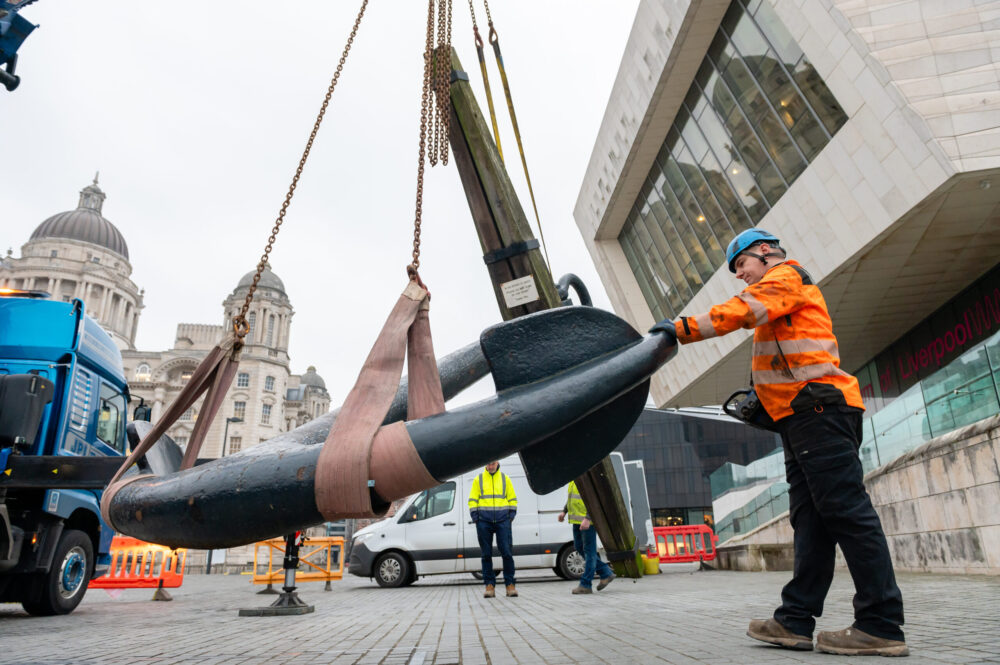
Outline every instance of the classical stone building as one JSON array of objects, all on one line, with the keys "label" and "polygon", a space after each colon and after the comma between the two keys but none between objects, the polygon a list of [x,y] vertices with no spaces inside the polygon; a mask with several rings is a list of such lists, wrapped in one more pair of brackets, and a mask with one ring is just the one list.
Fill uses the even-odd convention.
[{"label": "classical stone building", "polygon": [[[161,351],[136,350],[135,337],[144,296],[132,280],[128,248],[122,233],[101,214],[106,195],[98,186],[96,176],[93,184],[82,189],[77,209],[53,215],[36,228],[22,248],[20,259],[9,253],[0,264],[0,287],[46,290],[59,300],[82,299],[88,313],[101,323],[121,348],[134,408],[141,400],[151,406],[154,422],[179,392],[208,351],[223,337],[223,331],[241,307],[255,272],[246,273],[223,301],[219,324],[179,323],[172,348]],[[281,279],[268,267],[263,271],[248,318],[251,327],[236,379],[200,451],[200,457],[219,457],[246,448],[300,425],[330,410],[330,398],[322,379],[311,365],[303,376],[291,374],[288,347],[293,309]],[[198,403],[167,432],[180,444],[186,445],[201,409]]]},{"label": "classical stone building", "polygon": [[133,349],[139,316],[143,306],[143,293],[131,280],[132,267],[126,242],[119,230],[101,214],[105,197],[95,176],[93,183],[81,191],[77,209],[52,215],[37,227],[23,246],[20,259],[13,257],[11,249],[0,265],[0,286],[48,291],[55,300],[68,301],[77,297],[85,302],[88,313],[108,331],[120,349]]}]

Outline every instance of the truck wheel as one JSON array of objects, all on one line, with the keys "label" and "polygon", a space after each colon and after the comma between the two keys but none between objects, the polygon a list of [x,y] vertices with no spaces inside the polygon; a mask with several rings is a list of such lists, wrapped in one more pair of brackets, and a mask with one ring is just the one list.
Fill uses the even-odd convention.
[{"label": "truck wheel", "polygon": [[55,550],[51,569],[38,577],[32,591],[32,598],[21,602],[24,608],[29,614],[37,616],[46,616],[68,614],[78,606],[86,592],[94,567],[93,547],[90,538],[82,531],[69,529],[64,531]]},{"label": "truck wheel", "polygon": [[410,561],[402,554],[395,552],[390,552],[381,556],[376,560],[374,568],[374,576],[379,586],[389,588],[397,588],[412,582]]},{"label": "truck wheel", "polygon": [[578,579],[582,576],[585,565],[585,560],[576,550],[571,542],[562,548],[557,559],[557,564],[554,568],[555,573],[566,580],[574,580]]}]

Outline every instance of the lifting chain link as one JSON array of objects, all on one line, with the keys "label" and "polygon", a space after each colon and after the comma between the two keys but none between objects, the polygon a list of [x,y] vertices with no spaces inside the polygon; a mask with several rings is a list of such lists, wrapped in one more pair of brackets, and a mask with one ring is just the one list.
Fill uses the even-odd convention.
[{"label": "lifting chain link", "polygon": [[361,6],[319,111],[278,216],[269,236],[267,244],[259,262],[244,302],[239,313],[233,319],[234,333],[241,341],[251,328],[246,317],[263,271],[267,266],[268,258],[291,201],[332,96],[351,48],[369,0],[362,0]]},{"label": "lifting chain link", "polygon": [[420,281],[418,273],[420,250],[425,159],[434,167],[439,161],[446,166],[449,160],[449,139],[451,106],[450,95],[452,0],[428,0],[427,23],[424,58],[424,70],[421,109],[417,181],[415,208],[412,261],[407,270],[411,278]]}]

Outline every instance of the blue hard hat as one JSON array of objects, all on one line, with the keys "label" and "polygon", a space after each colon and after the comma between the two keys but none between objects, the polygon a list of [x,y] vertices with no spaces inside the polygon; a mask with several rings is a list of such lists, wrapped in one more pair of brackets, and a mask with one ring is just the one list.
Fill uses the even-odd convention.
[{"label": "blue hard hat", "polygon": [[739,255],[754,245],[759,243],[766,242],[777,246],[780,242],[778,238],[767,232],[761,229],[754,228],[746,230],[738,234],[729,244],[727,248],[726,257],[730,272],[736,274],[735,261]]}]

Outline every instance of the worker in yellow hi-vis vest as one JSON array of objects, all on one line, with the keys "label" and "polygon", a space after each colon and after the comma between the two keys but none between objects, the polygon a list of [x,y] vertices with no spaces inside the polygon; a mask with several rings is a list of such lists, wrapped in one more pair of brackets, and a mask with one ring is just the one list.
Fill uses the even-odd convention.
[{"label": "worker in yellow hi-vis vest", "polygon": [[485,586],[484,598],[493,598],[495,594],[496,577],[492,563],[494,534],[496,538],[496,543],[503,562],[503,573],[507,596],[515,598],[518,594],[516,589],[515,570],[512,552],[512,522],[516,516],[517,506],[517,498],[510,478],[499,470],[500,465],[497,460],[488,464],[483,472],[473,481],[468,502],[471,518],[476,524],[482,559],[482,573]]},{"label": "worker in yellow hi-vis vest", "polygon": [[597,587],[598,591],[602,590],[610,584],[615,578],[615,574],[609,565],[600,558],[597,552],[596,531],[593,527],[585,504],[574,480],[568,485],[568,500],[563,510],[557,518],[561,522],[568,516],[573,529],[574,543],[575,549],[585,560],[585,567],[578,586],[573,589],[572,594],[592,594],[592,584],[595,574],[601,578]]}]

